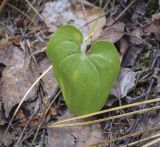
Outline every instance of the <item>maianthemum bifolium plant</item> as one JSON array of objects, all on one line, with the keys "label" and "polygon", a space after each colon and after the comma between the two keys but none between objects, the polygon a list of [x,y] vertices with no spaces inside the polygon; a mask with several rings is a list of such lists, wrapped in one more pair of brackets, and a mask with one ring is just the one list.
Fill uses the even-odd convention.
[{"label": "maianthemum bifolium plant", "polygon": [[83,37],[81,32],[75,27],[70,25],[66,25],[59,28],[52,36],[49,41],[46,53],[48,57],[52,63],[55,76],[60,87],[66,103],[70,111],[76,115],[81,115],[90,113],[98,111],[103,107],[106,101],[110,91],[119,72],[120,66],[120,62],[119,55],[115,47],[112,42],[106,41],[97,41],[93,44],[89,53],[84,52],[86,51],[81,51],[81,45],[83,41]]}]

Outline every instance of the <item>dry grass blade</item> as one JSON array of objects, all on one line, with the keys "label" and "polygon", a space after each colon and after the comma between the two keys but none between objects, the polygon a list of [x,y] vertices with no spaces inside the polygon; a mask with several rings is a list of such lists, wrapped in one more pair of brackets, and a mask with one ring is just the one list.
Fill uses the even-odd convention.
[{"label": "dry grass blade", "polygon": [[111,120],[123,117],[126,117],[131,116],[135,114],[140,114],[154,110],[156,110],[160,109],[160,106],[155,106],[155,107],[143,109],[141,110],[139,110],[132,112],[122,114],[109,117],[101,119],[90,121],[79,123],[65,124],[53,124],[48,126],[48,128],[54,128],[69,127],[81,126],[88,125],[98,123]]},{"label": "dry grass blade", "polygon": [[44,113],[43,117],[37,129],[36,130],[35,134],[33,138],[32,142],[30,146],[32,147],[39,132],[43,122],[45,121],[45,117],[50,109],[50,108],[57,98],[61,92],[60,90],[55,96],[51,102],[49,106]]},{"label": "dry grass blade", "polygon": [[2,146],[2,144],[10,127],[14,118],[16,115],[23,102],[24,102],[26,98],[35,85],[37,84],[44,75],[46,75],[47,72],[52,69],[52,64],[49,68],[48,67],[46,71],[45,69],[45,71],[42,75],[37,78],[37,79],[32,85],[26,93],[17,107],[8,125],[4,134],[0,143],[0,146]]},{"label": "dry grass blade", "polygon": [[158,137],[158,138],[142,146],[143,147],[148,147],[152,146],[157,143],[160,142],[160,133],[158,134],[156,134],[155,137],[159,136]]},{"label": "dry grass blade", "polygon": [[90,117],[101,114],[109,112],[123,109],[132,107],[141,105],[146,104],[157,102],[160,102],[160,98],[157,98],[153,99],[140,102],[138,102],[130,104],[117,107],[101,111],[85,115],[81,116],[68,119],[57,122],[52,125],[55,125],[71,121],[76,120],[82,119]]},{"label": "dry grass blade", "polygon": [[[144,142],[144,141],[148,141],[152,139],[158,138],[159,140],[160,134],[155,134],[157,135],[153,135],[149,137],[147,137],[143,139],[141,139],[139,140],[128,144],[129,147],[131,146],[135,146],[137,144]],[[144,147],[143,145],[142,147]],[[146,147],[147,147],[147,146],[146,145]]]},{"label": "dry grass blade", "polygon": [[150,128],[140,131],[139,131],[126,135],[116,138],[114,138],[110,140],[104,140],[95,144],[87,145],[90,146],[96,146],[110,142],[118,141],[126,139],[130,137],[135,137],[142,134],[147,133],[158,130],[160,129],[160,125],[155,127]]},{"label": "dry grass blade", "polygon": [[114,138],[110,140],[104,140],[95,144],[87,145],[90,146],[99,146],[97,145],[104,144],[110,142],[118,141],[123,140],[130,137],[135,137],[142,134],[147,133],[158,130],[160,129],[160,125],[158,126],[157,126],[150,128],[140,131],[139,131],[126,135],[116,138]]}]

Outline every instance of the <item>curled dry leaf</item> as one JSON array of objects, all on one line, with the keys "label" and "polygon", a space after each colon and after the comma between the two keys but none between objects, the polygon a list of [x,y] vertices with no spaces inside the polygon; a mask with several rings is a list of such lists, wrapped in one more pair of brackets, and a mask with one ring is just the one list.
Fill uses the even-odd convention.
[{"label": "curled dry leaf", "polygon": [[[94,39],[98,38],[106,22],[106,21],[105,17],[100,18],[99,17],[98,22],[94,21],[93,23],[89,23],[91,21],[100,16],[101,12],[103,12],[101,8],[94,7],[91,5],[86,5],[86,3],[83,3],[83,7],[81,3],[77,1],[73,3],[71,1],[67,0],[60,0],[58,1],[50,2],[46,3],[42,13],[43,18],[44,17],[46,25],[48,26],[50,32],[54,32],[57,28],[58,27],[66,24],[70,24],[74,25],[79,28],[80,28],[83,33],[84,37],[86,37],[90,31],[92,31],[93,26],[96,22],[97,23],[94,30],[93,36],[93,40]],[[86,25],[88,22],[89,24],[90,25]]]},{"label": "curled dry leaf", "polygon": [[[48,146],[51,147],[55,146],[56,147],[64,147],[62,146],[71,147],[78,147],[87,146],[101,141],[104,140],[104,137],[100,128],[99,124],[93,124],[95,125],[90,125],[79,127],[67,127],[61,128],[47,129],[48,131]],[[68,110],[64,115],[59,118],[59,120],[63,120],[69,118],[74,117]]]},{"label": "curled dry leaf", "polygon": [[125,97],[130,90],[132,90],[135,84],[136,83],[134,83],[136,79],[135,76],[136,78],[136,73],[130,69],[128,68],[122,68],[118,78],[117,82],[115,86],[112,90],[111,94],[117,97],[117,98],[121,98]]}]

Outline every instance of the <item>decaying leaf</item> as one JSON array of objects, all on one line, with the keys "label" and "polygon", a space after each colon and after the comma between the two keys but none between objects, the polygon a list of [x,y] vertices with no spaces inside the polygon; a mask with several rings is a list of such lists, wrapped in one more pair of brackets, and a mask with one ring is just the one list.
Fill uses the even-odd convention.
[{"label": "decaying leaf", "polygon": [[[100,16],[101,12],[103,12],[101,8],[94,7],[91,5],[86,5],[86,2],[82,7],[82,4],[77,1],[74,3],[68,0],[61,0],[57,1],[51,2],[46,3],[43,11],[42,14],[48,27],[50,32],[54,32],[57,28],[58,27],[66,24],[70,24],[74,25],[79,28],[80,28],[83,33],[83,34],[85,38],[92,29],[94,24],[96,23],[93,35],[93,39],[98,38],[104,26],[106,21],[105,17],[99,18],[97,23],[95,20],[93,23],[89,23],[91,21]],[[89,24],[90,25],[86,25],[88,22]]]},{"label": "decaying leaf", "polygon": [[152,22],[147,26],[144,28],[144,32],[147,33],[154,33],[154,34],[158,40],[159,38],[160,40],[160,13],[156,13],[158,14],[154,14],[152,17],[152,21],[154,22]]},{"label": "decaying leaf", "polygon": [[14,66],[16,64],[22,64],[20,63],[24,62],[25,55],[24,54],[21,50],[14,46],[10,45],[8,46],[7,46],[4,48],[0,49],[0,63],[1,63],[7,66]]},{"label": "decaying leaf", "polygon": [[142,39],[141,35],[142,36],[141,30],[138,28],[137,28],[131,32],[131,36],[129,36],[129,40],[132,44],[137,45],[139,45],[143,43]]},{"label": "decaying leaf", "polygon": [[[8,117],[10,111],[13,107],[14,106],[20,102],[22,98],[30,87],[38,77],[41,73],[42,73],[50,66],[50,62],[46,59],[42,60],[39,64],[39,68],[35,69],[36,65],[32,63],[33,64],[28,65],[28,62],[23,51],[16,47],[12,45],[8,45],[8,46],[2,49],[0,49],[0,63],[5,65],[7,67],[3,70],[2,74],[1,85],[1,92],[2,100],[4,104],[5,112],[6,116]],[[52,71],[49,71],[46,76],[44,76],[42,80],[43,82],[43,86],[44,90],[47,94],[48,97],[52,97],[55,93],[58,86],[53,76]],[[35,87],[30,93],[26,100],[33,97],[36,93],[37,87]]]},{"label": "decaying leaf", "polygon": [[112,93],[110,93],[118,98],[122,98],[125,97],[130,90],[132,90],[133,86],[134,88],[135,83],[134,83],[136,79],[135,80],[136,73],[130,69],[128,68],[122,68],[118,78],[117,82],[115,86],[112,90]]},{"label": "decaying leaf", "polygon": [[[13,106],[14,106],[20,102],[22,98],[30,87],[32,85],[36,78],[36,76],[33,70],[25,61],[25,55],[21,50],[16,47],[15,47],[11,46],[13,47],[8,47],[3,50],[3,55],[0,60],[0,63],[2,63],[5,65],[7,65],[5,69],[4,69],[2,73],[1,84],[2,82],[1,90],[1,94],[2,100],[4,104],[5,112],[5,113],[8,118],[9,113]],[[28,98],[34,96],[36,92],[36,88],[34,88],[29,95]]]},{"label": "decaying leaf", "polygon": [[[2,86],[1,91],[2,101],[3,101],[6,115],[7,117],[9,113],[13,106],[14,106],[20,102],[22,98],[28,90],[35,80],[36,79],[33,71],[23,63],[23,58],[22,60],[22,64],[16,64],[15,66],[7,67],[4,70],[2,74]],[[33,89],[30,93],[28,97],[33,97],[36,93],[36,88],[33,88]]]},{"label": "decaying leaf", "polygon": [[[95,125],[90,125],[79,127],[72,127],[60,128],[48,129],[48,146],[51,147],[55,146],[56,147],[64,147],[62,146],[71,147],[80,147],[90,145],[101,141],[105,138],[104,137],[100,128],[100,125],[98,124],[93,124]],[[57,120],[63,120],[68,118],[75,117],[68,111],[62,116]]]},{"label": "decaying leaf", "polygon": [[122,66],[125,67],[133,66],[136,61],[136,60],[138,56],[142,51],[143,49],[139,47],[132,47],[129,49],[128,50],[122,62]]},{"label": "decaying leaf", "polygon": [[122,22],[118,22],[112,25],[113,26],[106,27],[103,31],[100,36],[100,38],[108,40],[114,43],[121,39],[124,34],[123,34],[125,26],[126,25]]}]

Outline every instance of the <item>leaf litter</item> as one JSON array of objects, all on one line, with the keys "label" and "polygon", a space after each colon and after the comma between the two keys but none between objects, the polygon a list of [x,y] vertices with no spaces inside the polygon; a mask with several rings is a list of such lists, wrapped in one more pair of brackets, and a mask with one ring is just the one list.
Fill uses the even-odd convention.
[{"label": "leaf litter", "polygon": [[[94,124],[90,126],[77,127],[67,128],[58,128],[48,129],[48,146],[51,147],[54,145],[55,146],[65,146],[63,145],[70,147],[78,147],[87,146],[91,144],[96,143],[104,139],[104,136],[101,129],[99,124]],[[65,119],[74,117],[75,116],[68,111],[67,110],[63,116],[58,117],[58,121],[63,120]],[[75,121],[73,122],[77,122],[79,121]]]},{"label": "leaf litter", "polygon": [[[121,16],[121,12],[131,3],[127,0],[119,2],[110,1],[106,9],[101,8],[105,5],[105,2],[100,2],[76,1],[60,0],[51,2],[36,1],[32,3],[44,18],[47,29],[43,25],[35,12],[35,23],[38,23],[44,34],[44,38],[37,33],[32,25],[27,22],[22,25],[15,24],[14,18],[21,18],[25,21],[26,20],[24,16],[17,17],[19,14],[15,16],[13,10],[9,10],[7,5],[3,9],[2,18],[0,24],[0,112],[0,130],[1,138],[12,114],[16,106],[29,88],[38,77],[51,65],[43,52],[48,40],[50,33],[55,31],[58,27],[67,24],[72,24],[80,28],[85,36],[91,31],[96,20],[96,18],[105,13],[105,17],[100,17],[91,40],[100,39],[107,39],[114,42],[121,55],[122,63],[122,69],[104,109],[130,103],[129,99],[133,102],[142,101],[148,97],[153,98],[159,97],[159,64],[158,57],[152,53],[157,49],[156,45],[159,40],[159,35],[160,31],[159,26],[159,9],[157,8],[158,2],[154,1],[135,1]],[[48,129],[46,133],[43,133],[45,129],[41,128],[35,141],[33,146],[40,145],[47,146],[47,135],[48,139],[48,145],[53,146],[57,145],[64,146],[76,146],[87,145],[110,140],[115,137],[119,137],[137,131],[152,127],[158,124],[159,112],[154,110],[154,113],[146,113],[142,119],[135,116],[130,118],[123,118],[90,126],[70,128]],[[22,130],[21,127],[26,127],[22,139],[23,146],[29,146],[35,133],[35,128],[38,127],[42,119],[45,118],[45,123],[49,123],[68,118],[73,117],[66,109],[67,109],[62,96],[59,96],[55,102],[51,107],[46,117],[42,116],[47,106],[49,107],[48,102],[52,100],[58,90],[58,85],[53,75],[53,71],[49,71],[42,79],[31,92],[19,112],[12,124],[13,128],[10,129],[5,139],[4,145],[8,146],[16,142]],[[127,145],[134,141],[146,138],[152,134],[150,133],[142,133],[140,136],[128,138],[118,141],[112,142],[112,145],[118,146]],[[121,110],[102,115],[95,118],[101,118],[134,111],[142,107],[136,107],[121,111]],[[29,52],[24,49],[27,46],[26,39],[30,42]],[[6,11],[11,12],[10,17],[3,18],[3,15],[6,15]],[[155,58],[156,68],[150,65]],[[144,106],[146,108],[153,106],[152,103]],[[152,85],[152,76],[154,75],[155,81]],[[35,112],[35,115],[29,123],[29,120]],[[21,45],[22,41],[25,44],[23,49]],[[140,119],[139,123],[135,123],[136,119]],[[160,133],[157,129],[153,134]],[[18,8],[23,6],[18,2]],[[23,8],[28,7],[25,2]],[[115,21],[115,17],[119,17],[119,19]],[[29,12],[24,8],[24,12]],[[134,128],[134,122],[137,126]],[[12,1],[11,3],[17,7]],[[159,106],[159,103],[154,104]],[[3,29],[1,32],[1,25]]]}]

